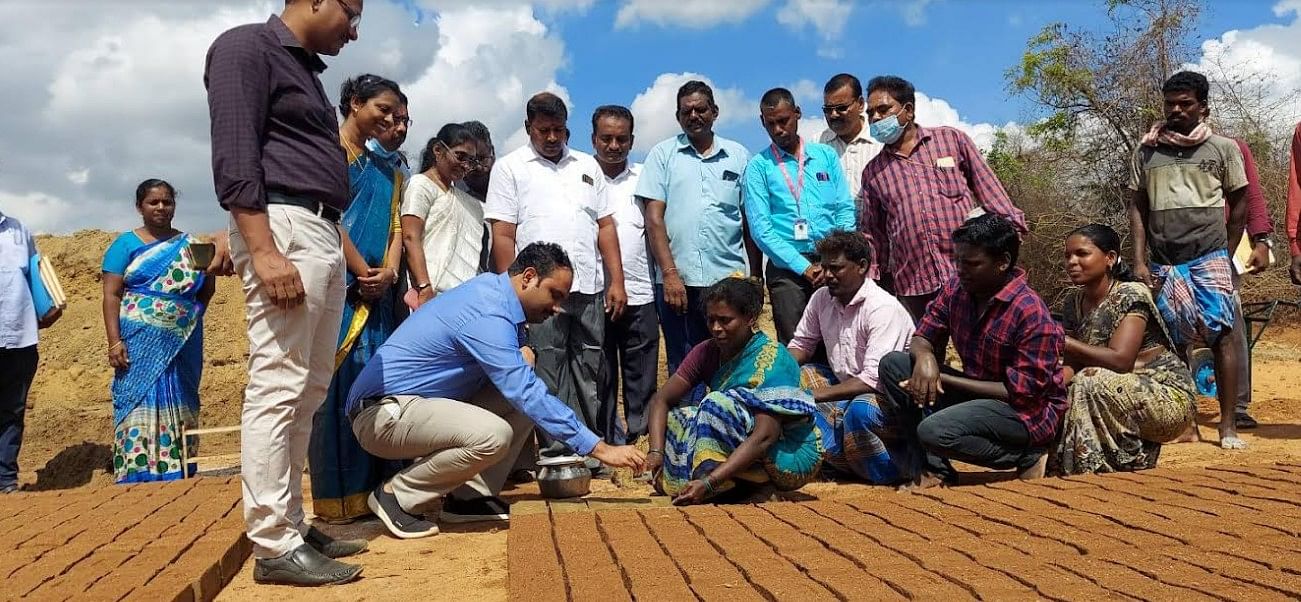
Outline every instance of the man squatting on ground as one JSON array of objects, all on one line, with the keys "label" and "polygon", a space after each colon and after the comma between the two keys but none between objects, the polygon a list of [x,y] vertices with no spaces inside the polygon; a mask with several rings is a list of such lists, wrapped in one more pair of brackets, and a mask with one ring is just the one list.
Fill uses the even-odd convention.
[{"label": "man squatting on ground", "polygon": [[356,381],[349,396],[347,412],[358,441],[367,452],[386,459],[415,459],[412,464],[373,491],[367,504],[397,538],[416,538],[437,534],[438,526],[421,515],[439,513],[439,503],[457,501],[455,513],[444,504],[441,519],[451,522],[509,519],[509,507],[497,497],[534,424],[549,437],[610,467],[628,467],[641,471],[646,453],[629,446],[610,446],[581,422],[573,410],[549,392],[532,367],[533,353],[525,344],[524,323],[537,324],[559,313],[569,295],[575,274],[569,257],[554,243],[534,243],[523,248],[505,274],[483,274],[435,298],[415,311],[378,350]]}]

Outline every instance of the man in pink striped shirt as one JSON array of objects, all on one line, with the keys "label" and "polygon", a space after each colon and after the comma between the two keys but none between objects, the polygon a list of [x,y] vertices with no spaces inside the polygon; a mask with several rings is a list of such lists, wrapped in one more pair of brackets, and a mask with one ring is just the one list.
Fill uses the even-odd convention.
[{"label": "man in pink striped shirt", "polygon": [[862,175],[859,215],[860,230],[869,236],[876,259],[873,274],[900,299],[916,321],[922,317],[926,307],[955,272],[951,234],[979,209],[1006,217],[1020,233],[1026,232],[1023,213],[1015,206],[971,139],[959,130],[949,127],[922,127],[915,122],[915,91],[912,84],[896,76],[877,76],[868,83],[868,113],[870,134],[886,147],[869,162]]},{"label": "man in pink striped shirt", "polygon": [[[871,262],[871,249],[861,234],[842,230],[831,233],[816,244],[826,285],[814,291],[787,349],[803,367],[804,385],[811,389],[819,408],[827,463],[840,472],[877,484],[893,484],[908,476],[909,463],[896,461],[908,444],[898,426],[897,413],[877,393],[879,362],[887,353],[905,350],[914,333],[913,320],[900,302],[867,277]],[[830,368],[809,364],[820,343],[825,345]]]}]

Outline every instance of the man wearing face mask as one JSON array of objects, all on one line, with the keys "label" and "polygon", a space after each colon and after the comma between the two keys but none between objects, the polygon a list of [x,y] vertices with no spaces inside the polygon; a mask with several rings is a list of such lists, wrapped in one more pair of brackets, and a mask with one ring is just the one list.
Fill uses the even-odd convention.
[{"label": "man wearing face mask", "polygon": [[853,230],[855,226],[855,206],[835,152],[827,145],[804,142],[797,132],[801,113],[789,89],[775,88],[765,93],[760,102],[760,119],[772,142],[751,159],[745,174],[745,208],[747,220],[753,229],[755,242],[768,259],[766,275],[778,340],[784,345],[790,342],[813,291],[822,284],[822,269],[815,252],[816,243],[835,230]]},{"label": "man wearing face mask", "polygon": [[406,94],[399,94],[400,105],[393,111],[393,126],[389,127],[376,138],[372,138],[367,141],[367,148],[389,165],[396,165],[403,174],[404,182],[409,181],[411,173],[407,158],[400,150],[406,139],[411,121],[409,116],[408,101]]},{"label": "man wearing face mask", "polygon": [[882,145],[870,137],[864,112],[866,104],[859,78],[847,73],[841,73],[831,78],[824,87],[823,113],[828,127],[820,136],[819,141],[832,147],[837,153],[852,196],[857,199],[861,190],[862,174],[867,163],[880,152]]},{"label": "man wearing face mask", "polygon": [[1006,217],[1020,233],[1026,232],[1023,213],[1015,206],[971,139],[959,130],[947,126],[923,127],[915,122],[915,89],[910,82],[895,76],[878,76],[869,81],[867,114],[871,136],[886,146],[869,162],[862,175],[860,228],[872,242],[875,259],[874,275],[901,300],[915,320],[920,320],[927,306],[954,273],[952,233],[972,215],[987,212]]},{"label": "man wearing face mask", "polygon": [[[600,397],[597,390],[607,368],[603,347],[605,318],[620,319],[627,301],[613,206],[609,203],[605,175],[591,155],[569,148],[568,111],[562,99],[546,91],[533,96],[527,103],[525,127],[531,143],[501,158],[492,169],[485,211],[493,233],[492,253],[498,272],[504,271],[513,263],[517,250],[535,242],[555,242],[565,249],[573,263],[573,288],[562,312],[529,330],[529,342],[537,354],[538,376],[599,435],[606,435],[599,419]],[[548,440],[540,451],[543,456],[565,455],[573,451],[562,441]]]},{"label": "man wearing face mask", "polygon": [[[606,105],[596,108],[592,118],[593,130],[591,140],[595,157],[605,177],[610,202],[614,209],[628,302],[621,318],[606,318],[604,345],[608,369],[601,388],[602,405],[599,412],[607,443],[624,444],[646,434],[646,408],[655,389],[658,370],[659,322],[655,306],[644,224],[644,206],[634,193],[643,166],[627,161],[635,139],[633,134],[634,120],[632,113],[623,106]],[[624,421],[618,415],[618,394],[621,387],[623,395]]]}]

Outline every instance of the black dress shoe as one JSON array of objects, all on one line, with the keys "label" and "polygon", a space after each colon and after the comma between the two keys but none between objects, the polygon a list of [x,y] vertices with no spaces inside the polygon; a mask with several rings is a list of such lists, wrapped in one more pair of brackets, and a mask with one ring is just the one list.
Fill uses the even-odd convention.
[{"label": "black dress shoe", "polygon": [[253,578],[256,583],[304,586],[316,586],[340,584],[348,582],[358,577],[362,571],[362,567],[342,563],[328,558],[308,544],[304,544],[276,558],[256,559]]},{"label": "black dress shoe", "polygon": [[335,539],[313,526],[309,526],[308,532],[304,538],[307,543],[327,557],[334,559],[346,557],[360,553],[368,548],[368,540],[360,539]]},{"label": "black dress shoe", "polygon": [[1254,418],[1245,412],[1235,413],[1235,425],[1237,429],[1247,430],[1257,428],[1258,424]]}]

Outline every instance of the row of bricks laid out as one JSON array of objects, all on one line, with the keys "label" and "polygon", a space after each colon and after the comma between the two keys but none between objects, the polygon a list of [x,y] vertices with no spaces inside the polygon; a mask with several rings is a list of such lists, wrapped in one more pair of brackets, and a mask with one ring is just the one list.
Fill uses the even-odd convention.
[{"label": "row of bricks laid out", "polygon": [[627,504],[538,503],[513,521],[508,544],[511,599],[548,600],[616,600],[909,599],[1097,599],[1264,600],[1301,598],[1301,464],[1181,470],[1161,469],[1139,473],[997,483],[904,495],[869,495],[832,501],[783,502],[752,506],[665,507],[661,501],[636,503],[633,511],[615,510]]},{"label": "row of bricks laid out", "polygon": [[0,513],[0,543],[11,551],[0,558],[0,578],[5,584],[0,599],[83,600],[120,600],[128,598],[154,600],[210,600],[236,575],[252,549],[244,535],[238,479],[229,478],[204,478],[166,483],[6,495]]}]

